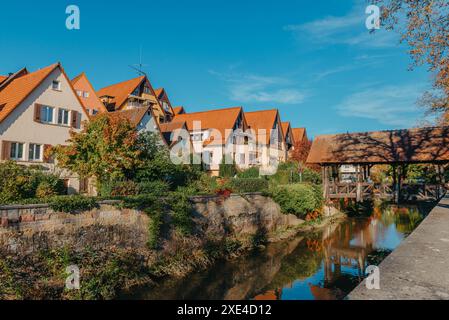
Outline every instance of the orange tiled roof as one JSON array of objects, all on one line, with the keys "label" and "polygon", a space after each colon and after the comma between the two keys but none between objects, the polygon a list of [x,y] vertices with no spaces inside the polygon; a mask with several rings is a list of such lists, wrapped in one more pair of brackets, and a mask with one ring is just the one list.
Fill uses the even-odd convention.
[{"label": "orange tiled roof", "polygon": [[115,103],[116,109],[123,105],[123,103],[127,100],[129,96],[142,82],[145,78],[145,76],[140,76],[140,77],[129,80],[112,85],[101,89],[97,92],[97,96],[101,98],[103,96],[108,96],[113,97],[111,103]]},{"label": "orange tiled roof", "polygon": [[9,77],[0,75],[0,83],[6,79]]},{"label": "orange tiled roof", "polygon": [[50,75],[56,68],[60,67],[59,63],[47,67],[32,73],[28,73],[13,80],[4,88],[0,92],[0,106],[3,106],[0,110],[0,123],[17,107]]},{"label": "orange tiled roof", "polygon": [[270,134],[275,122],[278,115],[278,109],[274,109],[272,110],[267,110],[251,112],[245,112],[245,116],[250,129],[254,130],[257,137],[257,142],[264,137],[258,133],[259,129],[260,130],[266,129],[266,134],[264,135],[266,144],[270,144]]},{"label": "orange tiled roof", "polygon": [[173,109],[175,115],[184,114],[185,112],[185,111],[184,107],[180,106],[173,108]]},{"label": "orange tiled roof", "polygon": [[154,90],[157,98],[160,99],[161,97],[164,92],[164,88],[159,88]]},{"label": "orange tiled roof", "polygon": [[140,124],[142,120],[145,115],[149,110],[149,107],[141,107],[137,108],[122,110],[108,113],[113,117],[118,117],[129,120],[132,125],[136,127]]},{"label": "orange tiled roof", "polygon": [[222,141],[211,141],[212,144],[224,144],[228,138],[225,134],[226,134],[226,129],[232,130],[234,127],[239,115],[242,111],[242,107],[235,107],[231,108],[221,109],[194,113],[184,114],[180,114],[176,115],[173,121],[180,122],[186,122],[187,130],[193,131],[193,122],[197,121],[201,121],[201,130],[212,129],[216,129],[221,133],[222,137]]},{"label": "orange tiled roof", "polygon": [[282,122],[281,125],[282,125],[282,129],[284,137],[283,136],[284,140],[285,140],[287,136],[288,132],[290,128],[290,122]]},{"label": "orange tiled roof", "polygon": [[370,163],[374,164],[397,163],[417,163],[422,162],[449,161],[449,127],[436,127],[434,128],[420,128],[404,130],[381,131],[318,136],[314,141],[307,160],[308,163],[317,164],[327,164],[338,163],[355,164]]},{"label": "orange tiled roof", "polygon": [[[89,90],[89,94],[90,94],[88,98],[81,97],[81,101],[85,109],[94,109],[100,112],[108,112],[106,108],[102,102],[97,95],[92,85],[84,72],[71,80],[72,85],[75,90],[79,90],[86,91],[83,89],[88,88]],[[79,84],[80,80],[84,80],[85,83]]]},{"label": "orange tiled roof", "polygon": [[295,142],[302,142],[305,136],[306,137],[307,137],[306,133],[306,129],[304,128],[294,128],[292,129],[293,137]]},{"label": "orange tiled roof", "polygon": [[175,131],[175,130],[184,128],[186,126],[186,122],[184,121],[174,121],[166,123],[161,123],[160,126],[161,132],[166,133]]}]

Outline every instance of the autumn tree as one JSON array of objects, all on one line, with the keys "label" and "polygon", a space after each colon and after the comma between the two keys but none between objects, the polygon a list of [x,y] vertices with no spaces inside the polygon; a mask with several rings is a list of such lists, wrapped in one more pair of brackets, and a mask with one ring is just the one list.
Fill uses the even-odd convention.
[{"label": "autumn tree", "polygon": [[128,120],[120,117],[103,114],[95,117],[89,122],[84,123],[84,129],[79,133],[71,132],[71,137],[68,141],[68,145],[55,147],[53,151],[59,167],[69,170],[84,178],[95,177],[100,181],[104,181],[112,179],[121,179],[126,178],[134,168],[139,166],[142,162],[142,153],[149,151],[142,147],[136,130]]},{"label": "autumn tree", "polygon": [[422,65],[427,65],[434,78],[432,90],[425,93],[420,102],[427,107],[430,112],[442,114],[441,122],[444,124],[449,124],[449,59],[448,55],[449,43],[449,2],[446,0],[373,0],[373,2],[381,7],[381,24],[391,30],[397,30],[402,34],[401,41],[407,43],[410,48],[410,54],[413,59],[412,68]]},{"label": "autumn tree", "polygon": [[304,139],[300,141],[295,141],[293,148],[291,152],[291,159],[296,161],[300,163],[305,163],[309,154],[311,147],[312,143],[307,139]]}]

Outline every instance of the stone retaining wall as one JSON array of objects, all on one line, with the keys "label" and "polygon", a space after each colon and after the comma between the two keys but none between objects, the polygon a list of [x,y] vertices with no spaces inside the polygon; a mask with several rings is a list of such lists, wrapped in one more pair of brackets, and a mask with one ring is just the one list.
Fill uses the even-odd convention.
[{"label": "stone retaining wall", "polygon": [[[72,214],[54,212],[46,205],[0,206],[0,250],[15,254],[20,253],[27,254],[44,249],[59,248],[66,246],[70,246],[80,250],[88,247],[93,248],[121,247],[138,249],[145,248],[149,237],[148,232],[149,216],[137,210],[119,209],[113,206],[113,202],[101,202],[99,208],[91,211]],[[294,228],[304,222],[295,216],[282,214],[280,208],[271,198],[265,197],[260,194],[247,194],[245,195],[232,195],[228,198],[213,196],[204,196],[191,198],[195,212],[194,219],[198,231],[202,236],[209,235],[216,237],[234,236],[239,237],[249,236],[263,232],[269,237],[289,228]]]}]

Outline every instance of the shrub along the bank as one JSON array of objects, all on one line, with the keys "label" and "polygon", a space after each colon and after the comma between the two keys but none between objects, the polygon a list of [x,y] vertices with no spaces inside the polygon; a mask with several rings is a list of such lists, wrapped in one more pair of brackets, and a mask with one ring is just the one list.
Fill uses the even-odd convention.
[{"label": "shrub along the bank", "polygon": [[259,178],[260,174],[260,169],[257,167],[252,167],[250,168],[245,170],[238,173],[237,176],[239,178]]},{"label": "shrub along the bank", "polygon": [[284,213],[294,214],[300,218],[305,218],[307,214],[320,210],[323,204],[323,198],[321,189],[319,186],[308,184],[294,184],[290,185],[286,185],[274,187],[269,191],[274,201],[278,203]]},{"label": "shrub along the bank", "polygon": [[74,213],[84,211],[89,211],[95,208],[98,208],[99,206],[97,202],[97,199],[89,197],[79,196],[67,196],[63,197],[58,197],[50,198],[48,203],[50,208],[56,212]]},{"label": "shrub along the bank", "polygon": [[62,180],[60,180],[58,176],[48,173],[37,167],[26,167],[11,161],[10,162],[0,163],[0,204],[7,204],[21,201],[26,199],[35,198],[44,198],[65,193],[64,186]]}]

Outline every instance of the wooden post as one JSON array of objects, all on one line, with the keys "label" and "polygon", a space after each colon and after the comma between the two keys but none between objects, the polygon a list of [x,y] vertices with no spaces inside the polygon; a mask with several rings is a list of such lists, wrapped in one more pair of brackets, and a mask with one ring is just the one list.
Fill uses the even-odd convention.
[{"label": "wooden post", "polygon": [[325,200],[328,201],[329,199],[328,181],[327,172],[327,166],[325,165],[322,166],[322,170],[323,188],[323,195]]},{"label": "wooden post", "polygon": [[359,165],[358,163],[356,171],[357,173],[357,185],[356,189],[357,189],[356,193],[357,193],[356,197],[356,201],[358,202],[362,202],[363,200],[362,187],[361,183],[361,179],[362,175],[360,163]]}]

